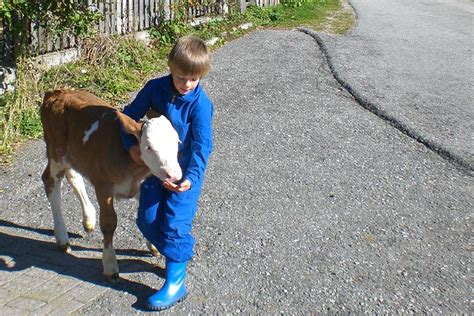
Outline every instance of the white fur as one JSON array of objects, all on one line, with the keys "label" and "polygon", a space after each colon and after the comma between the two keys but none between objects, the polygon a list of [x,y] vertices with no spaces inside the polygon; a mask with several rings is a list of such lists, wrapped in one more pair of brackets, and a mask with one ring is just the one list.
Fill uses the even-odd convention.
[{"label": "white fur", "polygon": [[50,203],[53,215],[54,225],[54,232],[56,239],[57,244],[62,247],[69,243],[69,240],[66,226],[63,217],[61,207],[61,195],[62,179],[59,175],[64,169],[65,165],[61,162],[57,162],[51,159],[50,162],[50,169],[51,175],[54,179],[54,183],[51,191],[48,195],[48,199]]},{"label": "white fur", "polygon": [[83,177],[73,169],[68,169],[66,172],[66,177],[75,194],[79,200],[81,204],[83,216],[83,226],[87,231],[95,229],[96,217],[96,212],[94,207],[89,199],[84,183]]},{"label": "white fur", "polygon": [[99,121],[95,121],[88,130],[84,131],[83,144],[85,144],[89,139],[92,134],[98,129],[99,125]]},{"label": "white fur", "polygon": [[[140,145],[141,153],[141,158],[150,169],[151,172],[162,180],[179,181],[183,175],[177,159],[179,139],[178,135],[169,121],[163,116],[159,117],[150,119],[143,127]],[[166,134],[166,138],[162,136]]]},{"label": "white fur", "polygon": [[114,195],[114,196],[119,197],[129,198],[132,197],[135,190],[139,190],[139,186],[137,189],[135,181],[131,179],[127,179],[127,181],[125,181],[119,184],[115,184],[113,189]]},{"label": "white fur", "polygon": [[102,259],[103,265],[103,274],[106,276],[111,276],[116,273],[118,274],[119,273],[118,262],[117,264],[116,254],[112,243],[110,243],[106,249],[104,246]]}]

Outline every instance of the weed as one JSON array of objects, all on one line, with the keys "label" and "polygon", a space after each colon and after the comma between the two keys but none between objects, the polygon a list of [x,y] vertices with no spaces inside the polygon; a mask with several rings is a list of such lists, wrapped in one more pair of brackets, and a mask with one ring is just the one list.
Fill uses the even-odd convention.
[{"label": "weed", "polygon": [[282,17],[281,13],[275,10],[275,7],[267,7],[261,8],[253,5],[249,6],[245,14],[248,19],[249,20],[257,25],[264,26],[270,25],[275,23],[279,21]]},{"label": "weed", "polygon": [[41,135],[42,131],[39,121],[39,115],[37,106],[41,99],[37,77],[37,73],[34,69],[34,67],[28,60],[20,58],[17,63],[17,70],[16,89],[14,93],[8,93],[0,99],[0,115],[1,119],[0,127],[1,131],[0,148],[0,152],[3,160],[7,159],[9,155],[13,153],[13,144],[22,139],[35,138]]}]

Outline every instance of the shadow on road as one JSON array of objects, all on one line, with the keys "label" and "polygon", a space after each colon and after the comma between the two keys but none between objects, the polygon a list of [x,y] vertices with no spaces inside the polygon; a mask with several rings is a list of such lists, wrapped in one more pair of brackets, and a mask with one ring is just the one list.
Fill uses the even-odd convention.
[{"label": "shadow on road", "polygon": [[[0,271],[12,272],[26,270],[34,267],[55,272],[59,274],[71,277],[100,286],[128,293],[135,296],[138,300],[131,306],[141,311],[144,304],[143,299],[153,294],[156,290],[144,285],[121,277],[119,283],[111,283],[102,278],[102,264],[101,255],[102,249],[98,248],[71,245],[72,253],[65,253],[59,250],[54,242],[50,242],[28,237],[13,235],[0,231],[0,238],[2,246],[0,248]],[[120,273],[145,272],[151,272],[164,279],[164,269],[137,258],[118,258]],[[25,230],[48,236],[54,236],[53,230],[33,228],[19,225],[0,219],[0,226]],[[130,249],[116,249],[117,256],[138,257],[151,257],[149,252]],[[75,255],[84,252],[97,252],[97,258],[80,257]],[[70,234],[70,237],[83,238],[78,234]]]}]

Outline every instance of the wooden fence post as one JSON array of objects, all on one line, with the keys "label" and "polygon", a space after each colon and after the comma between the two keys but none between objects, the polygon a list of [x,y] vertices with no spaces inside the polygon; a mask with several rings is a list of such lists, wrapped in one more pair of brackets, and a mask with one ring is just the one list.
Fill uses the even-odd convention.
[{"label": "wooden fence post", "polygon": [[243,13],[244,13],[249,5],[256,4],[258,0],[239,0],[240,6],[240,12]]}]

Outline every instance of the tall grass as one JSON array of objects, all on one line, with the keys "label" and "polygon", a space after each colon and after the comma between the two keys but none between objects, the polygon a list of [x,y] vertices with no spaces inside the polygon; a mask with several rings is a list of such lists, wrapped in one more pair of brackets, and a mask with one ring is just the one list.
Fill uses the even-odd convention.
[{"label": "tall grass", "polygon": [[33,138],[37,138],[42,135],[42,130],[37,109],[37,105],[40,101],[43,90],[40,79],[41,75],[27,59],[20,58],[17,62],[17,73],[15,85],[15,92],[9,92],[0,99],[0,128],[1,132],[0,145],[0,153],[3,161],[7,160],[12,152],[15,144],[23,140]]}]

